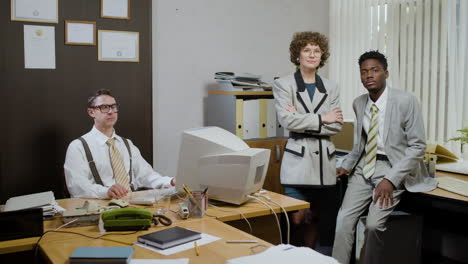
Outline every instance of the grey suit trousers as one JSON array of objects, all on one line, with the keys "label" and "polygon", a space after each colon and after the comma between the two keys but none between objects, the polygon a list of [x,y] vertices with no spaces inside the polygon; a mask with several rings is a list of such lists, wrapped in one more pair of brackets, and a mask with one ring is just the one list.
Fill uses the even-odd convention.
[{"label": "grey suit trousers", "polygon": [[364,159],[361,159],[355,170],[354,174],[350,176],[347,189],[340,209],[337,217],[336,230],[332,256],[343,264],[349,263],[355,236],[354,235],[356,225],[359,218],[368,207],[369,211],[366,223],[365,260],[365,264],[382,263],[381,259],[384,245],[383,237],[383,233],[386,229],[386,222],[389,216],[393,211],[396,205],[400,202],[401,196],[405,190],[403,185],[397,186],[393,193],[394,201],[393,205],[386,208],[379,208],[379,200],[375,205],[372,202],[376,185],[385,177],[385,173],[391,168],[390,162],[378,160],[376,164],[376,169],[374,175],[369,179],[364,178],[362,170],[364,166]]}]

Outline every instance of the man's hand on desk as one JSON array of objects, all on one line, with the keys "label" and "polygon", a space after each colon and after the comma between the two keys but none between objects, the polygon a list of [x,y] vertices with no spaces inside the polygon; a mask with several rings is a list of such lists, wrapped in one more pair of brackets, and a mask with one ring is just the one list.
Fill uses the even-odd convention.
[{"label": "man's hand on desk", "polygon": [[336,177],[341,177],[350,175],[349,174],[349,173],[346,169],[342,168],[337,168],[336,171]]},{"label": "man's hand on desk", "polygon": [[175,183],[175,178],[172,178],[169,184],[164,184],[162,187],[162,189],[167,189],[172,187],[175,186],[176,182]]},{"label": "man's hand on desk", "polygon": [[116,198],[118,199],[124,197],[128,194],[128,190],[123,186],[119,184],[113,184],[108,190],[107,195],[111,198]]}]

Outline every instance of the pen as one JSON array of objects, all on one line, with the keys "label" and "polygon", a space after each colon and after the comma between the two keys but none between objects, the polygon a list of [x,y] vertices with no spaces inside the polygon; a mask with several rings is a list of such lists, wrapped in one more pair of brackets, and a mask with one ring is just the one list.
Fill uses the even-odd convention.
[{"label": "pen", "polygon": [[128,245],[132,245],[134,244],[125,241],[114,239],[106,237],[101,237],[101,239],[110,241],[124,244]]},{"label": "pen", "polygon": [[256,243],[259,241],[255,240],[227,240],[226,243]]},{"label": "pen", "polygon": [[200,254],[198,245],[197,241],[194,241],[194,248],[197,256],[201,255]]}]

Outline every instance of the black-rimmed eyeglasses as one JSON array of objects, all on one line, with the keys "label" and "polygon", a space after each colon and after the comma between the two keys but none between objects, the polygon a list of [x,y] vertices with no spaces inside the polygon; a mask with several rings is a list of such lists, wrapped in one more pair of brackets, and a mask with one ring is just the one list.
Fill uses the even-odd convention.
[{"label": "black-rimmed eyeglasses", "polygon": [[103,104],[101,105],[93,106],[90,108],[98,109],[103,113],[107,113],[112,109],[113,112],[118,112],[119,108],[119,104],[110,104],[112,105],[107,104]]}]

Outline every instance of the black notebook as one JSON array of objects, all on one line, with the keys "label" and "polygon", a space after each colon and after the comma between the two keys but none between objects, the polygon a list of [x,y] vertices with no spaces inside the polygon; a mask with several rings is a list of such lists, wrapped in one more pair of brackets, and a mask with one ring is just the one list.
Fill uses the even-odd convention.
[{"label": "black notebook", "polygon": [[160,249],[166,249],[178,245],[192,241],[197,240],[201,238],[201,233],[193,231],[183,228],[177,226],[174,227],[144,235],[138,237],[138,242],[148,245],[153,246]]}]

